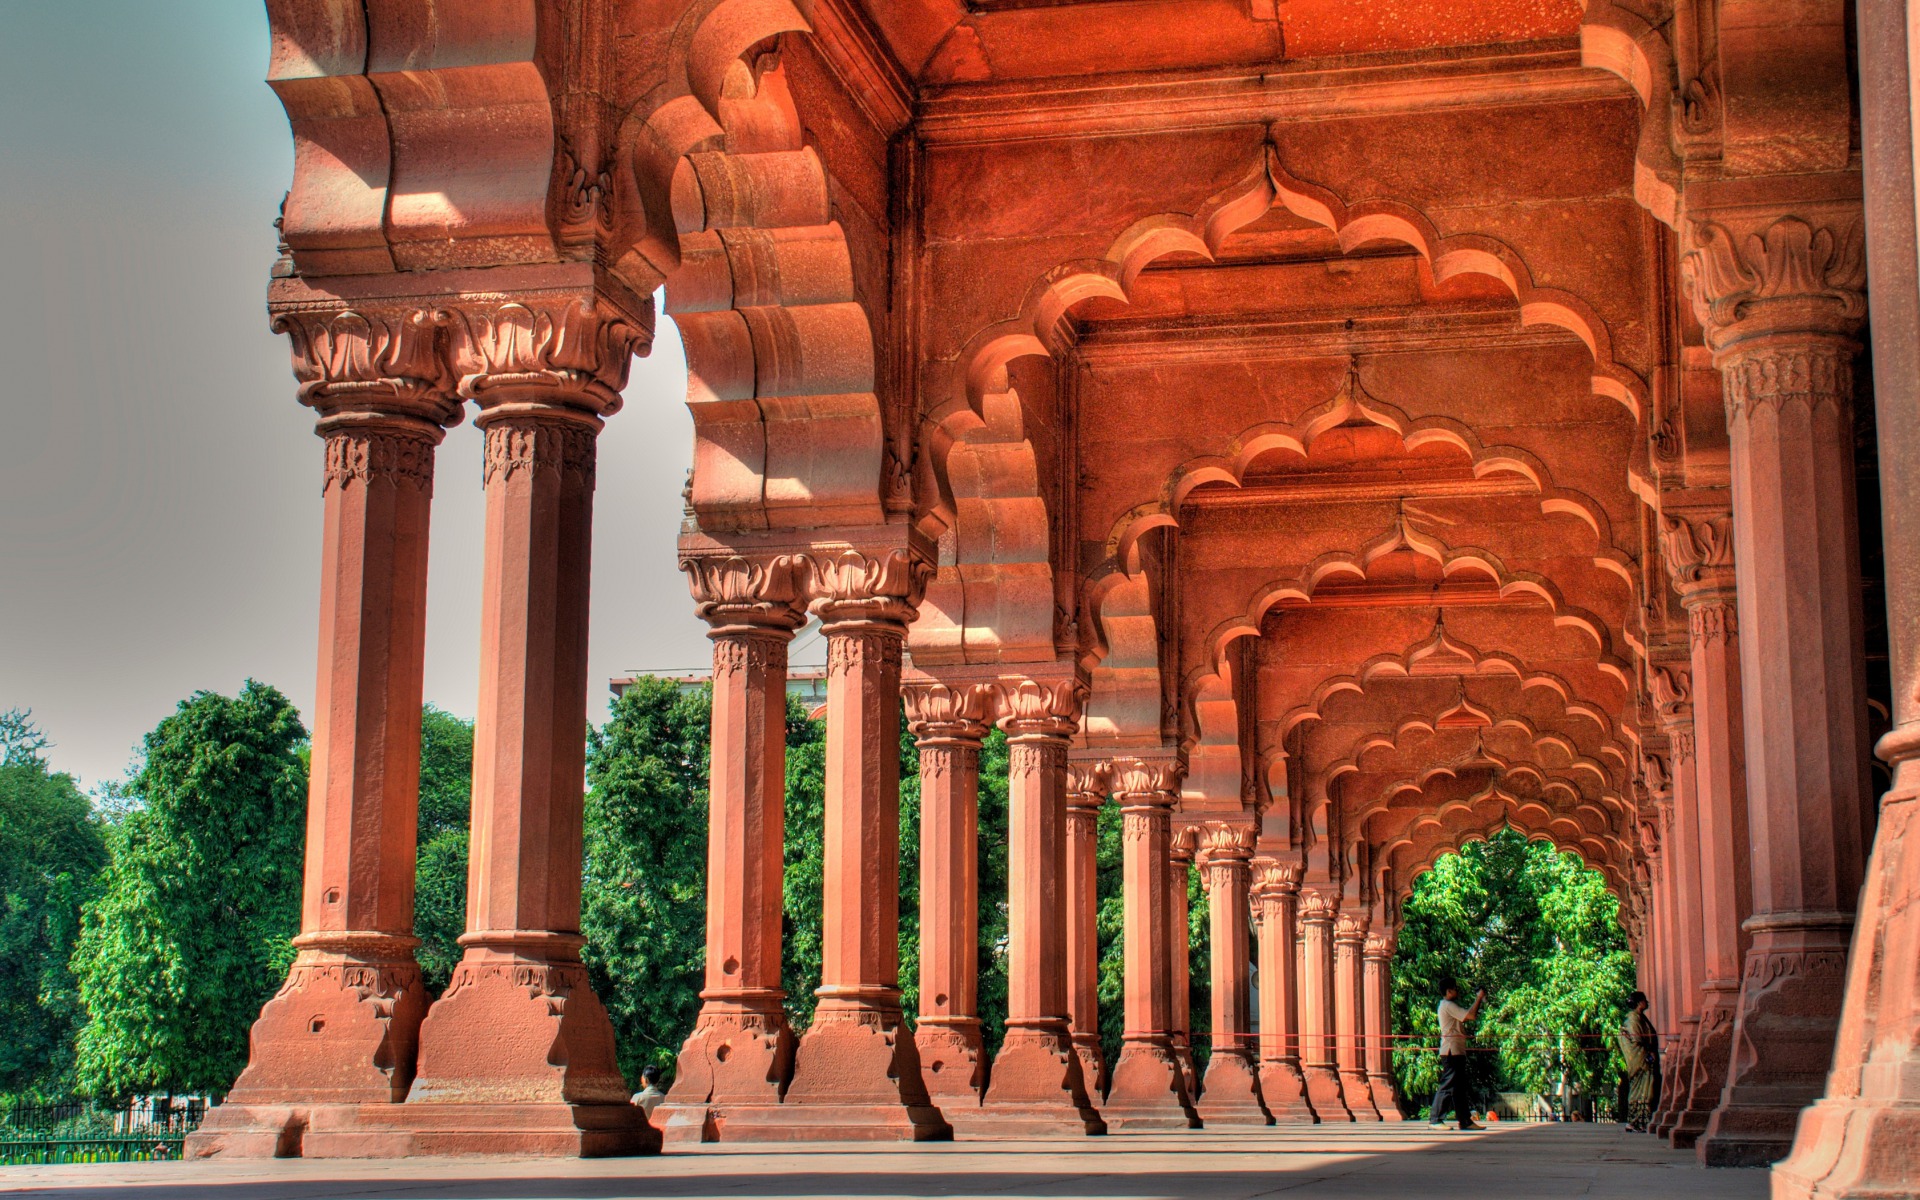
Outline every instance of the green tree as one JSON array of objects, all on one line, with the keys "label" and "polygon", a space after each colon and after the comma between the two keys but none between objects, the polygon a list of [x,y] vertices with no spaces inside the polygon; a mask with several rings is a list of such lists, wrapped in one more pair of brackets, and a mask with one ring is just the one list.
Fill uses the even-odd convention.
[{"label": "green tree", "polygon": [[423,708],[416,867],[415,934],[422,940],[417,955],[428,991],[443,992],[462,953],[457,941],[465,926],[473,753],[473,724],[430,705]]},{"label": "green tree", "polygon": [[82,1021],[77,988],[68,963],[78,935],[80,910],[106,860],[106,850],[88,802],[69,775],[51,771],[43,753],[50,745],[23,710],[0,711],[0,1031],[0,1091],[29,1100],[55,1100],[71,1093],[72,1044]]},{"label": "green tree", "polygon": [[613,1021],[623,1069],[632,1080],[646,1064],[670,1068],[697,1015],[704,965],[708,763],[711,690],[683,692],[669,680],[642,677],[623,692],[604,727],[590,732],[585,820],[582,930],[588,940],[583,954],[593,983]]},{"label": "green tree", "polygon": [[300,752],[307,735],[293,706],[274,688],[249,680],[236,697],[197,692],[144,738],[144,762],[127,786],[134,803],[109,830],[110,860],[99,895],[85,906],[73,967],[89,1022],[78,1037],[77,1078],[83,1092],[108,1098],[148,1092],[224,1091],[246,1063],[248,1027],[282,980],[293,956],[291,937],[298,930],[307,774]]},{"label": "green tree", "polygon": [[1392,975],[1396,1033],[1410,1036],[1393,1055],[1402,1093],[1416,1097],[1430,1094],[1438,1080],[1436,1003],[1444,980],[1455,979],[1467,994],[1484,987],[1490,996],[1476,1031],[1476,1044],[1496,1049],[1491,1063],[1475,1062],[1481,1085],[1506,1090],[1546,1091],[1557,1085],[1562,1068],[1591,1093],[1605,1089],[1611,1032],[1622,1018],[1625,998],[1633,985],[1634,963],[1618,921],[1618,902],[1599,875],[1568,854],[1509,829],[1439,859],[1417,882],[1405,905]]}]

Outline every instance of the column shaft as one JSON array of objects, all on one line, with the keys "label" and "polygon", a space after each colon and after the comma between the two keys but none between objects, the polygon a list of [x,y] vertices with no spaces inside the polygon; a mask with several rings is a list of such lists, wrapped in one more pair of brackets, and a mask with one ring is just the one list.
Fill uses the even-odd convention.
[{"label": "column shaft", "polygon": [[982,1110],[982,1137],[1104,1133],[1105,1127],[1090,1101],[1078,1056],[1073,1049],[1066,1005],[1066,743],[1076,729],[1086,687],[1070,669],[1051,679],[1005,680],[999,686],[1000,723],[1009,741],[1009,998],[1005,1041],[993,1064]]},{"label": "column shaft", "polygon": [[1212,1047],[1199,1114],[1209,1124],[1267,1125],[1273,1120],[1262,1102],[1250,1023],[1250,958],[1249,919],[1250,859],[1255,839],[1254,829],[1210,824],[1203,834],[1201,870],[1209,899]]},{"label": "column shaft", "polygon": [[1071,764],[1066,818],[1067,858],[1065,883],[1068,918],[1066,931],[1068,972],[1067,1001],[1073,1045],[1080,1061],[1090,1100],[1096,1103],[1106,1092],[1109,1080],[1100,1042],[1098,1006],[1097,831],[1100,808],[1105,799],[1108,771],[1104,763]]},{"label": "column shaft", "polygon": [[987,1077],[977,1002],[978,942],[978,768],[981,741],[986,732],[986,694],[978,688],[917,683],[907,689],[909,719],[919,749],[921,770],[919,1018],[915,1036],[926,1091],[951,1125],[959,1127],[980,1104]]},{"label": "column shaft", "polygon": [[1334,948],[1333,939],[1334,905],[1329,893],[1308,888],[1301,893],[1298,937],[1301,954],[1300,1024],[1302,1033],[1302,1064],[1310,1104],[1322,1122],[1352,1122],[1356,1117],[1346,1104],[1340,1079],[1336,1049]]},{"label": "column shaft", "polygon": [[1402,1120],[1392,1075],[1391,1016],[1391,965],[1395,943],[1390,935],[1374,933],[1368,936],[1363,947],[1364,965],[1364,1011],[1365,1063],[1373,1105],[1383,1120],[1391,1122]]},{"label": "column shaft", "polygon": [[778,1136],[844,1139],[924,1139],[951,1136],[949,1127],[928,1100],[915,1039],[905,1032],[898,981],[899,820],[898,768],[902,649],[913,608],[891,595],[849,595],[848,584],[867,568],[863,557],[857,572],[844,560],[815,564],[813,590],[828,645],[822,977],[813,1023],[799,1041],[786,1103],[789,1110]]},{"label": "column shaft", "polygon": [[1167,893],[1170,910],[1168,930],[1171,941],[1171,1029],[1174,1055],[1181,1067],[1189,1097],[1197,1097],[1200,1092],[1200,1079],[1193,1059],[1191,1043],[1191,916],[1189,896],[1192,866],[1197,840],[1192,830],[1183,828],[1172,833],[1170,844],[1170,873]]},{"label": "column shaft", "polygon": [[1125,1032],[1102,1113],[1111,1128],[1120,1131],[1195,1128],[1199,1123],[1173,1043],[1174,939],[1170,929],[1173,911],[1168,901],[1172,877],[1171,826],[1181,773],[1177,760],[1121,760],[1114,764],[1113,784],[1123,823],[1123,940],[1125,983]]},{"label": "column shaft", "polygon": [[1722,376],[1730,446],[1733,567],[1737,580],[1753,907],[1727,1086],[1697,1149],[1702,1161],[1718,1165],[1765,1163],[1788,1152],[1801,1108],[1822,1092],[1838,1025],[1850,934],[1874,814],[1867,775],[1865,671],[1859,589],[1852,405],[1854,340],[1865,311],[1858,177],[1843,172],[1775,180],[1769,189],[1690,187],[1683,230],[1682,278]]},{"label": "column shaft", "polygon": [[1284,862],[1263,856],[1255,862],[1255,910],[1259,945],[1260,995],[1260,1085],[1263,1101],[1276,1121],[1297,1123],[1317,1121],[1308,1098],[1300,1061],[1299,985],[1298,952],[1295,945],[1297,897],[1301,868],[1297,862]]},{"label": "column shaft", "polygon": [[267,1003],[251,1030],[249,1063],[194,1150],[263,1156],[298,1152],[298,1133],[284,1105],[390,1103],[403,1100],[413,1079],[418,1032],[428,1001],[414,957],[413,910],[428,530],[435,446],[443,434],[438,422],[408,415],[357,414],[324,418],[318,430],[326,441],[319,648],[301,933],[293,943],[299,952],[281,991]]},{"label": "column shaft", "polygon": [[710,623],[714,662],[711,729],[705,978],[697,1024],[680,1051],[675,1080],[656,1121],[668,1142],[721,1140],[726,1116],[752,1106],[777,1105],[791,1075],[794,1041],[786,1016],[781,986],[787,647],[804,614],[795,601],[792,560],[781,556],[764,563],[729,557],[683,559],[700,615]]},{"label": "column shaft", "polygon": [[1335,972],[1334,1007],[1336,1038],[1336,1055],[1343,1098],[1355,1121],[1379,1121],[1382,1117],[1374,1107],[1366,1069],[1363,1028],[1364,1008],[1362,957],[1369,921],[1365,911],[1342,911],[1336,919],[1334,944]]},{"label": "column shaft", "polygon": [[1910,7],[1898,0],[1861,0],[1857,7],[1861,105],[1878,447],[1884,522],[1894,727],[1877,749],[1894,768],[1892,786],[1881,801],[1877,832],[1862,889],[1845,996],[1825,1098],[1802,1114],[1791,1158],[1773,1169],[1773,1194],[1781,1200],[1851,1200],[1911,1193],[1916,1185],[1915,1147],[1920,1145],[1920,852],[1920,584],[1920,427],[1911,418],[1920,399],[1920,261],[1917,257]]},{"label": "column shaft", "polygon": [[586,718],[586,646],[592,482],[597,419],[576,409],[516,407],[484,414],[487,510],[481,612],[482,639],[467,917],[463,959],[422,1026],[419,1071],[409,1100],[413,1105],[624,1106],[628,1092],[616,1061],[612,1026],[588,983],[580,957],[581,830]]}]

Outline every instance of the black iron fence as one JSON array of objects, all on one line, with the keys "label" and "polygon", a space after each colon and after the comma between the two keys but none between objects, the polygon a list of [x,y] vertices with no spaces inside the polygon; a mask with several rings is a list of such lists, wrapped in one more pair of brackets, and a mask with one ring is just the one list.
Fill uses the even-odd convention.
[{"label": "black iron fence", "polygon": [[142,1099],[121,1107],[103,1107],[90,1102],[0,1109],[0,1165],[37,1165],[75,1163],[165,1161],[181,1158],[186,1136],[199,1126],[206,1109],[201,1098],[156,1097]]}]

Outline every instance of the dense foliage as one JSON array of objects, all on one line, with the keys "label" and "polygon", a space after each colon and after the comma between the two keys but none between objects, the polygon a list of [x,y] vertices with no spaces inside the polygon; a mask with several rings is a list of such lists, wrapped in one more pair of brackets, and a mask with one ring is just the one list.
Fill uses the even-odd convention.
[{"label": "dense foliage", "polygon": [[1618,918],[1618,902],[1599,875],[1575,857],[1508,830],[1444,856],[1417,882],[1406,904],[1393,971],[1395,1031],[1408,1038],[1394,1053],[1395,1069],[1403,1095],[1427,1097],[1437,1083],[1437,1004],[1443,980],[1457,979],[1466,997],[1483,987],[1488,994],[1474,1045],[1493,1051],[1469,1056],[1481,1089],[1551,1092],[1563,1071],[1591,1095],[1611,1087],[1611,1034],[1623,1018],[1625,998],[1634,986],[1634,963]]},{"label": "dense foliage", "polygon": [[292,704],[272,688],[249,680],[236,697],[197,692],[145,737],[143,762],[127,789],[133,803],[108,830],[111,858],[97,896],[86,905],[73,965],[88,1020],[78,1039],[77,1083],[83,1091],[108,1098],[153,1092],[224,1091],[245,1063],[248,1029],[264,1001],[277,989],[293,956],[290,942],[298,927],[307,773],[301,751],[307,735]]},{"label": "dense foliage", "polygon": [[415,933],[422,941],[416,953],[427,989],[435,995],[444,990],[461,952],[456,940],[465,929],[473,742],[473,724],[428,705],[423,710],[416,860]]},{"label": "dense foliage", "polygon": [[79,931],[80,910],[106,860],[106,849],[87,800],[68,775],[51,771],[43,753],[50,745],[24,711],[0,712],[0,1032],[0,1093],[32,1099],[58,1099],[70,1091],[74,1040],[82,1021],[78,993],[68,962]]}]

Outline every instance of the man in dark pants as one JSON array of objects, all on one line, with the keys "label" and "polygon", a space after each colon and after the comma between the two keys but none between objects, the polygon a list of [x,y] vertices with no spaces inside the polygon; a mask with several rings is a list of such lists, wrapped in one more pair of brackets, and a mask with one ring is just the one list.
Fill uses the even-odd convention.
[{"label": "man in dark pants", "polygon": [[1443,985],[1443,997],[1437,1008],[1440,1031],[1440,1078],[1430,1113],[1430,1124],[1437,1127],[1444,1123],[1443,1115],[1450,1105],[1460,1130],[1484,1129],[1472,1120],[1469,1100],[1467,1057],[1468,1041],[1467,1024],[1476,1019],[1485,997],[1484,989],[1478,992],[1471,1006],[1461,1006],[1458,1002],[1460,991],[1455,983],[1448,981]]}]

